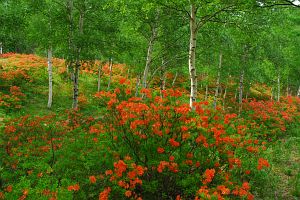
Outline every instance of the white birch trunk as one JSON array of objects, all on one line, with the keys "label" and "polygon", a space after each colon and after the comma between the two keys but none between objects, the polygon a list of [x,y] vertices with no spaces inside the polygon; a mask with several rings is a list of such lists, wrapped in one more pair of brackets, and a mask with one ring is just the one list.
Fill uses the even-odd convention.
[{"label": "white birch trunk", "polygon": [[286,94],[287,98],[289,95],[289,80],[287,76],[287,81]]},{"label": "white birch trunk", "polygon": [[113,65],[113,61],[111,57],[110,61],[110,65],[109,70],[110,68],[110,74],[108,83],[107,90],[108,92],[110,89],[110,88],[112,77],[112,72],[113,68],[112,70]]},{"label": "white birch trunk", "polygon": [[97,89],[97,92],[99,92],[101,88],[101,83],[102,69],[102,63],[101,63],[98,68],[98,79],[97,84],[98,82],[97,87],[98,85]]},{"label": "white birch trunk", "polygon": [[174,78],[172,82],[172,87],[174,87],[178,74],[178,72],[176,72]]},{"label": "white birch trunk", "polygon": [[243,68],[240,75],[239,90],[239,114],[241,113],[242,109],[243,93],[243,86],[244,76],[244,72]]},{"label": "white birch trunk", "polygon": [[219,57],[219,61],[218,74],[216,83],[216,87],[214,99],[213,105],[215,110],[216,108],[217,102],[217,98],[219,93],[220,83],[221,72],[222,66],[222,58],[223,56],[221,51]]},{"label": "white birch trunk", "polygon": [[195,67],[196,61],[195,63],[196,56],[197,28],[196,9],[195,3],[191,2],[190,9],[190,35],[189,54],[189,71],[191,84],[190,97],[190,106],[192,110],[194,110],[194,106],[193,103],[196,102],[197,94],[197,84],[196,65]]},{"label": "white birch trunk", "polygon": [[300,85],[297,92],[297,96],[300,97]]},{"label": "white birch trunk", "polygon": [[139,75],[137,76],[136,87],[135,96],[138,97],[139,93],[139,88],[141,80],[141,76]]},{"label": "white birch trunk", "polygon": [[47,107],[50,108],[51,108],[52,104],[53,90],[53,82],[52,65],[52,49],[51,46],[48,50],[48,56],[47,54],[48,60],[47,59],[48,63],[48,71],[49,85],[48,98],[48,102]]},{"label": "white birch trunk", "polygon": [[155,26],[155,24],[152,28],[151,38],[150,38],[148,46],[147,54],[146,63],[144,71],[142,85],[143,83],[143,88],[147,88],[148,87],[147,82],[147,80],[149,72],[150,67],[152,60],[153,49],[154,43],[156,39],[157,31]]},{"label": "white birch trunk", "polygon": [[273,100],[273,87],[271,87],[271,94],[270,99]]},{"label": "white birch trunk", "polygon": [[227,86],[225,86],[225,88],[223,98],[223,110],[225,110],[225,105],[227,92]]},{"label": "white birch trunk", "polygon": [[4,54],[3,53],[3,46],[1,41],[0,46],[0,55]]},{"label": "white birch trunk", "polygon": [[[79,88],[79,72],[81,64],[80,61],[81,47],[77,47],[77,53],[75,67],[74,75],[73,86],[73,102],[72,107],[73,109],[77,109],[78,108],[78,104]],[[84,18],[84,14],[81,10],[79,18],[79,31],[80,35],[83,35],[83,26]]]},{"label": "white birch trunk", "polygon": [[280,75],[278,71],[277,84],[277,101],[280,102]]},{"label": "white birch trunk", "polygon": [[205,97],[205,101],[207,101],[208,97],[208,83],[206,84]]}]

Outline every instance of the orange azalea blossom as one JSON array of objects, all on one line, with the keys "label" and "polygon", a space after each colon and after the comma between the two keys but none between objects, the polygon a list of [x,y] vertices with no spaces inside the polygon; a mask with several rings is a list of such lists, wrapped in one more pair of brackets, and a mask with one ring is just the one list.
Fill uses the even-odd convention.
[{"label": "orange azalea blossom", "polygon": [[222,193],[220,194],[226,195],[230,194],[230,189],[226,188],[226,186],[222,185],[218,186],[217,189]]},{"label": "orange azalea blossom", "polygon": [[115,171],[116,175],[119,177],[121,177],[123,173],[124,172],[125,172],[127,168],[127,164],[125,164],[123,160],[119,160],[119,161],[114,163]]},{"label": "orange azalea blossom", "polygon": [[108,170],[104,173],[107,175],[112,175],[113,173],[113,171],[112,170]]},{"label": "orange azalea blossom", "polygon": [[174,138],[170,138],[172,139],[169,139],[169,144],[170,142],[171,146],[175,147],[179,147],[180,145],[179,141],[178,143]]},{"label": "orange azalea blossom", "polygon": [[270,167],[270,165],[266,159],[260,158],[259,157],[257,169],[260,170],[264,167],[268,167],[266,168]]},{"label": "orange azalea blossom", "polygon": [[5,199],[5,196],[3,192],[0,192],[0,199]]},{"label": "orange azalea blossom", "polygon": [[96,177],[95,176],[91,176],[89,177],[90,183],[94,184],[95,182],[96,184]]},{"label": "orange azalea blossom", "polygon": [[203,182],[202,180],[203,184],[207,184],[211,182],[212,182],[212,180],[215,174],[215,169],[207,169],[204,173],[205,180],[204,178]]},{"label": "orange azalea blossom", "polygon": [[125,189],[128,189],[129,188],[129,184],[124,181],[125,180],[120,180],[118,183],[119,186]]},{"label": "orange azalea blossom", "polygon": [[78,191],[80,188],[79,184],[75,184],[75,185],[68,186],[68,191]]},{"label": "orange azalea blossom", "polygon": [[132,191],[128,190],[125,192],[125,196],[129,198],[130,197],[132,196]]},{"label": "orange azalea blossom", "polygon": [[130,179],[135,179],[135,178],[137,175],[138,174],[134,171],[131,171],[127,173],[127,177]]},{"label": "orange azalea blossom", "polygon": [[105,191],[102,191],[99,195],[99,200],[108,200],[109,199],[109,195],[111,191],[111,189],[112,188],[108,187],[103,190]]},{"label": "orange azalea blossom", "polygon": [[245,182],[242,184],[242,188],[246,190],[250,190],[250,186],[248,182]]},{"label": "orange azalea blossom", "polygon": [[157,152],[161,154],[165,152],[164,148],[160,147],[158,147],[157,150]]},{"label": "orange azalea blossom", "polygon": [[9,185],[8,187],[7,185],[6,191],[8,192],[12,192],[13,187],[11,186],[13,185]]}]

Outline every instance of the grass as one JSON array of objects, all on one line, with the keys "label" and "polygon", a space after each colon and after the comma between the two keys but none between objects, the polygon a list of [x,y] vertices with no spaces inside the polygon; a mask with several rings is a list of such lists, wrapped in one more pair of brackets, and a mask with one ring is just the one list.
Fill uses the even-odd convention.
[{"label": "grass", "polygon": [[271,146],[268,149],[265,153],[266,158],[270,161],[272,167],[269,173],[268,180],[261,180],[261,186],[257,192],[256,190],[257,199],[272,200],[276,199],[281,200],[281,199],[290,200],[296,200],[300,198],[300,121],[298,123],[291,125],[286,133],[286,135]]}]

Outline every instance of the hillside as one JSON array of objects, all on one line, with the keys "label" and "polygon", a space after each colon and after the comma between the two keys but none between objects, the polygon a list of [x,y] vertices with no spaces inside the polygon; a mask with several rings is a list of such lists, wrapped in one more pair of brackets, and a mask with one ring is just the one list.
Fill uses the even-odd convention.
[{"label": "hillside", "polygon": [[[218,96],[218,108],[213,109],[213,93],[209,94],[208,101],[198,101],[195,105],[195,111],[191,112],[188,102],[189,94],[184,81],[187,77],[181,76],[171,88],[174,74],[169,74],[165,90],[159,91],[159,78],[154,78],[153,89],[139,89],[140,94],[136,97],[136,77],[130,77],[126,65],[114,64],[111,88],[106,90],[110,72],[108,63],[103,65],[102,86],[101,92],[97,92],[98,65],[83,64],[80,74],[79,87],[80,85],[79,109],[72,110],[72,82],[62,59],[53,59],[53,105],[51,109],[47,108],[48,87],[47,66],[46,59],[35,55],[15,54],[4,54],[0,59],[0,90],[1,156],[0,199],[164,199],[297,199],[300,194],[299,181],[300,99],[296,97],[282,98],[280,102],[270,100],[269,89],[256,84],[251,91],[248,100],[244,100],[241,112],[233,93],[227,97],[224,108],[222,95]],[[200,91],[199,96],[205,97],[205,91]],[[255,100],[255,96],[266,100]]]}]

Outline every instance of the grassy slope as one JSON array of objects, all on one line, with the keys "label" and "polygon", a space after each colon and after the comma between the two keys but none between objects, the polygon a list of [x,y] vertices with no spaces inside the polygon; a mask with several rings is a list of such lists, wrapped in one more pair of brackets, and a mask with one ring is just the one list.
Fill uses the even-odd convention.
[{"label": "grassy slope", "polygon": [[[272,162],[272,168],[268,181],[261,184],[261,189],[256,192],[260,199],[296,199],[300,197],[300,145],[300,122],[299,124],[291,126],[287,134],[280,140],[270,147],[266,153],[266,157]],[[15,112],[6,113],[2,110],[0,110],[0,126],[5,124],[3,122],[12,118],[27,114],[34,115],[45,115],[53,113],[59,113],[63,112],[67,109],[71,108],[72,102],[72,84],[69,79],[58,74],[58,68],[54,67],[53,98],[53,105],[50,110],[46,108],[47,103],[48,87],[47,72],[46,68],[40,68],[36,74],[32,83],[27,83],[21,86],[22,90],[27,96],[27,98],[23,108]],[[97,91],[97,75],[83,74],[80,75],[80,91],[86,98],[87,96],[88,103],[80,107],[83,114],[96,116],[100,114],[98,106],[93,104],[92,95]],[[106,83],[107,79],[105,78],[102,83],[103,87]],[[1,63],[5,62],[5,59],[0,58]]]}]

